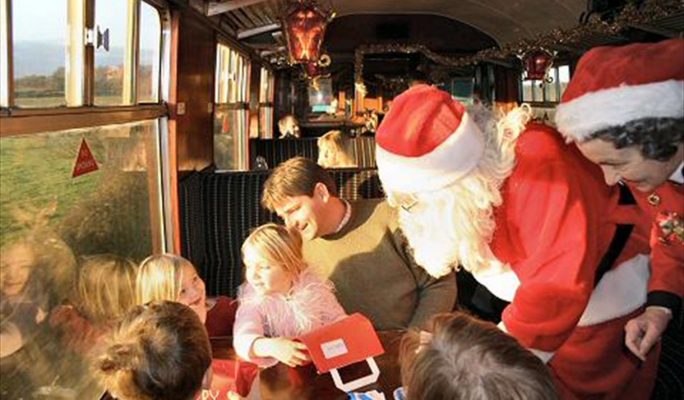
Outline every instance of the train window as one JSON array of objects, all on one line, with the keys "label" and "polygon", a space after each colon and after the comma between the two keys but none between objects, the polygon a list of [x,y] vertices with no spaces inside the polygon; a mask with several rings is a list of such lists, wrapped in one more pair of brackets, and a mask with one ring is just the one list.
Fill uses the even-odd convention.
[{"label": "train window", "polygon": [[227,170],[239,170],[248,168],[247,159],[248,105],[248,87],[250,76],[250,64],[247,58],[233,49],[223,44],[217,44],[217,53],[215,91],[214,132],[214,161],[218,169]]},{"label": "train window", "polygon": [[66,105],[65,86],[68,50],[70,43],[67,13],[68,9],[67,5],[68,1],[37,0],[35,1],[11,1],[13,68],[13,98],[16,105],[22,107],[52,107]]},{"label": "train window", "polygon": [[161,49],[161,21],[159,11],[155,8],[143,2],[142,1],[140,12],[140,30],[139,51],[138,82],[137,86],[139,103],[155,103],[159,101],[159,93]]},{"label": "train window", "polygon": [[270,70],[262,67],[260,71],[259,114],[259,136],[262,138],[273,138],[273,120],[274,80],[274,75]]},{"label": "train window", "polygon": [[521,74],[522,102],[531,103],[558,103],[570,79],[569,65],[562,65],[557,67],[553,67],[549,69],[548,75],[552,80],[542,86],[541,81],[535,80],[524,80]]},{"label": "train window", "polygon": [[[32,398],[98,398],[101,390],[89,374],[88,361],[108,329],[112,318],[106,318],[87,307],[99,304],[109,310],[112,305],[103,302],[131,303],[132,285],[118,286],[114,275],[98,280],[94,273],[106,269],[105,265],[86,271],[83,262],[76,261],[95,254],[110,253],[137,261],[154,252],[162,251],[159,157],[159,121],[150,120],[125,124],[4,137],[0,138],[2,153],[0,160],[0,243],[0,292],[0,362],[2,366],[0,397],[9,399]],[[87,143],[97,163],[98,170],[72,179],[76,154],[83,141]],[[85,295],[82,289],[84,284],[89,285]]]},{"label": "train window", "polygon": [[95,4],[95,24],[94,33],[95,59],[94,104],[102,106],[132,104],[132,87],[135,81],[132,74],[134,48],[131,36],[134,14],[133,7],[136,2],[124,0],[97,0]]}]

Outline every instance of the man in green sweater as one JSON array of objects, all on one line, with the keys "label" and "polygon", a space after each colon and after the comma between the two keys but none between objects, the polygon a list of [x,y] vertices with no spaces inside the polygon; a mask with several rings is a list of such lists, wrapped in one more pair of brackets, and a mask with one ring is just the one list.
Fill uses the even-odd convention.
[{"label": "man in green sweater", "polygon": [[323,277],[329,279],[335,284],[338,299],[348,313],[360,312],[369,318],[378,330],[401,329],[410,326],[419,326],[433,314],[452,311],[456,297],[456,281],[453,273],[438,279],[432,278],[415,263],[405,240],[398,227],[396,211],[389,206],[384,199],[364,200],[351,203],[338,197],[337,187],[332,177],[321,167],[309,159],[298,157],[284,162],[274,170],[265,183],[262,199],[262,205],[280,216],[288,226],[299,230],[304,238],[304,254],[311,267]]}]

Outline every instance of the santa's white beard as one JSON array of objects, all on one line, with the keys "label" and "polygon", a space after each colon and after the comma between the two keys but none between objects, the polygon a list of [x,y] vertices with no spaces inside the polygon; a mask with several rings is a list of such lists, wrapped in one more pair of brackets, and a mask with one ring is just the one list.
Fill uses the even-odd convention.
[{"label": "santa's white beard", "polygon": [[428,212],[415,213],[411,214],[402,212],[399,219],[401,230],[407,239],[416,263],[428,272],[431,276],[438,278],[446,275],[458,267],[458,246],[451,233],[450,227],[444,226],[450,223],[449,219],[440,218],[435,219],[433,214],[439,217],[439,213],[432,213]]}]

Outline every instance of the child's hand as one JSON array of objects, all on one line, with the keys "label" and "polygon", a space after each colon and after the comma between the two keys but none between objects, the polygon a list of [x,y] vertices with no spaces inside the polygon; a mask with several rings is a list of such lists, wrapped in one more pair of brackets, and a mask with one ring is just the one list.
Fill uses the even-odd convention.
[{"label": "child's hand", "polygon": [[266,352],[269,353],[270,356],[291,367],[300,366],[309,362],[310,360],[306,346],[302,343],[291,340],[283,337],[271,338],[260,339],[260,341],[265,340],[269,342],[260,344]]}]

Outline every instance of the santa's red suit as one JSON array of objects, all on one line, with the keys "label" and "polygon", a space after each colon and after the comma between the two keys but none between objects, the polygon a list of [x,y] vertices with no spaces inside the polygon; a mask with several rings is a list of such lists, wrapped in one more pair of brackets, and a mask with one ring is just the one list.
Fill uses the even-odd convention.
[{"label": "santa's red suit", "polygon": [[[650,230],[650,220],[633,218],[639,214],[637,206],[617,206],[618,191],[606,186],[599,169],[584,159],[575,149],[569,150],[554,130],[543,125],[531,124],[521,136],[516,146],[516,167],[503,186],[503,205],[495,210],[496,230],[490,248],[500,261],[510,264],[516,275],[474,276],[493,293],[511,302],[501,317],[506,330],[523,344],[548,361],[563,399],[584,398],[595,395],[618,399],[644,399],[650,396],[655,379],[659,349],[653,350],[643,366],[623,345],[624,327],[627,321],[642,312],[648,293],[680,296],[683,287],[681,264],[665,263],[649,274],[649,245],[642,232]],[[623,215],[618,222],[636,224],[632,235],[610,271],[593,287],[598,266],[615,232],[615,214]],[[510,291],[518,279],[520,284],[514,294]]]},{"label": "santa's red suit", "polygon": [[[619,205],[620,189],[606,185],[599,168],[584,158],[575,147],[566,145],[558,132],[546,125],[530,124],[517,140],[515,166],[501,187],[502,203],[494,210],[495,230],[489,247],[492,253],[487,267],[473,273],[474,278],[496,296],[511,303],[503,311],[501,327],[551,366],[562,399],[602,398],[615,399],[648,399],[653,387],[659,354],[659,346],[650,352],[644,365],[624,347],[624,327],[628,321],[641,313],[645,305],[659,298],[679,298],[682,294],[682,263],[659,260],[650,268],[649,235],[653,221],[635,205]],[[431,192],[450,188],[479,168],[484,158],[491,157],[492,143],[461,104],[451,98],[449,94],[427,85],[417,85],[395,98],[392,108],[378,129],[376,155],[379,176],[387,193],[422,193],[427,200]],[[634,223],[633,233],[622,246],[612,246],[618,225]],[[617,248],[613,261],[605,255]],[[608,265],[607,273],[599,274],[602,265]]]}]

